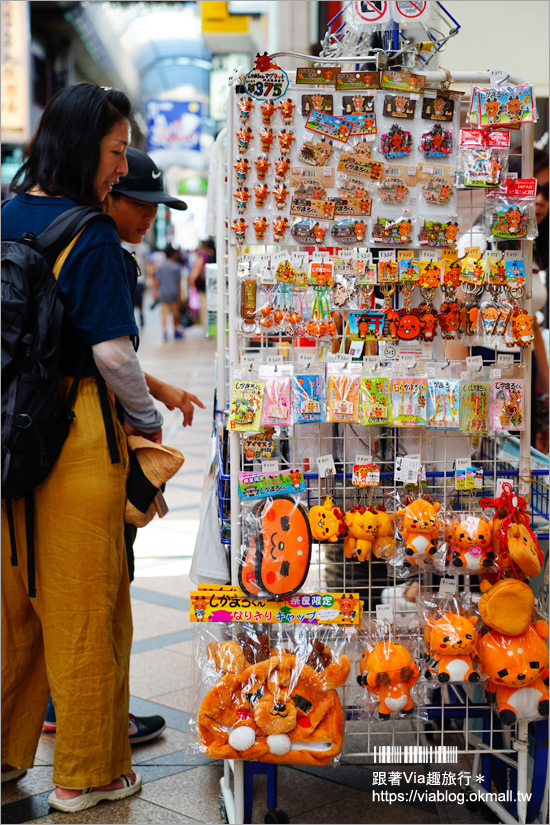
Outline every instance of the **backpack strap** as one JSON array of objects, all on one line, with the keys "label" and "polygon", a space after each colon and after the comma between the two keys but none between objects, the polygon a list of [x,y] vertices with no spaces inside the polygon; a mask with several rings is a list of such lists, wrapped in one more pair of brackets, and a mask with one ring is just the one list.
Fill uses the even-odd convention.
[{"label": "backpack strap", "polygon": [[32,491],[25,495],[25,520],[27,548],[27,566],[28,588],[28,594],[30,598],[36,598],[36,579],[34,538],[35,530],[34,492]]},{"label": "backpack strap", "polygon": [[109,215],[93,207],[77,206],[62,213],[41,233],[34,240],[34,246],[46,259],[52,267],[61,253],[81,231],[92,221],[101,220],[109,223],[116,228],[116,224]]}]

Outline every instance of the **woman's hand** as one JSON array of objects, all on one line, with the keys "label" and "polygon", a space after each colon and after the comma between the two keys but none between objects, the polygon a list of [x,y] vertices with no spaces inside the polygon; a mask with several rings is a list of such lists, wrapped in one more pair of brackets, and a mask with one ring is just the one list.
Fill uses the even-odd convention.
[{"label": "woman's hand", "polygon": [[199,398],[191,393],[186,391],[179,387],[164,382],[146,373],[145,374],[146,380],[150,393],[156,400],[160,401],[170,410],[179,409],[183,414],[183,427],[191,426],[193,421],[195,406],[205,410],[207,408]]},{"label": "woman's hand", "polygon": [[146,433],[139,430],[135,428],[126,422],[123,425],[123,429],[127,436],[139,436],[158,444],[162,444],[162,428],[160,428],[156,431],[152,433]]}]

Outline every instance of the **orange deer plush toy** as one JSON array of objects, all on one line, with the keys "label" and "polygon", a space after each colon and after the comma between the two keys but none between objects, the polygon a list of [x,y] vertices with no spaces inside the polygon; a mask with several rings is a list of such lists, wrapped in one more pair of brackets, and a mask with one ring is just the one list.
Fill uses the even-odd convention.
[{"label": "orange deer plush toy", "polygon": [[414,706],[410,691],[419,678],[419,669],[407,648],[387,640],[377,643],[372,651],[365,649],[360,660],[360,675],[357,680],[359,684],[380,698],[379,715],[380,720],[388,720],[394,711],[407,715],[413,712]]},{"label": "orange deer plush toy", "polygon": [[546,640],[548,636],[548,624],[540,620],[529,623],[526,631],[518,635],[510,636],[491,630],[479,639],[478,650],[480,655],[482,672],[488,675],[489,679],[486,690],[491,700],[496,701],[499,718],[504,725],[512,725],[519,719],[532,719],[538,716],[549,717],[549,697],[548,690],[543,680],[547,678],[549,657]]},{"label": "orange deer plush toy", "polygon": [[434,542],[438,535],[437,515],[441,505],[437,502],[432,503],[423,499],[416,499],[409,503],[402,509],[398,510],[395,514],[402,519],[401,533],[405,541],[405,552],[408,558],[403,564],[407,567],[411,567],[423,562],[427,554],[432,555],[437,551]]},{"label": "orange deer plush toy", "polygon": [[472,682],[478,682],[480,677],[478,672],[473,667],[476,657],[477,634],[475,626],[478,616],[467,618],[451,612],[447,612],[436,620],[427,620],[425,637],[430,658],[429,666],[426,672],[426,678],[432,678],[432,668],[437,674],[437,680],[442,683],[463,681]]},{"label": "orange deer plush toy", "polygon": [[452,539],[452,557],[451,564],[456,567],[472,573],[475,573],[494,566],[495,553],[492,547],[493,529],[493,522],[488,522],[483,519],[473,515],[463,515],[458,523],[454,524]]}]

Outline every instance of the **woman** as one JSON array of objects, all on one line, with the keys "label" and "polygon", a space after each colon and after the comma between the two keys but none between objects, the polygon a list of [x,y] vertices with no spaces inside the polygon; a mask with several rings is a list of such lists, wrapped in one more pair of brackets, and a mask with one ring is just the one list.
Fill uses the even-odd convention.
[{"label": "woman", "polygon": [[[32,766],[50,691],[56,708],[57,728],[53,778],[56,788],[48,799],[53,808],[64,811],[83,810],[104,799],[118,799],[135,793],[141,785],[141,775],[132,771],[128,734],[129,666],[132,626],[123,526],[128,458],[125,434],[139,434],[160,443],[162,421],[148,390],[129,336],[138,336],[124,261],[115,226],[98,221],[83,230],[59,274],[58,291],[65,308],[62,336],[62,388],[66,392],[84,351],[88,356],[74,407],[75,419],[55,466],[43,484],[35,489],[35,535],[37,595],[31,600],[27,595],[24,501],[13,501],[19,564],[12,567],[6,548],[2,554],[2,780],[16,777]],[[28,230],[38,234],[58,215],[80,203],[100,208],[108,192],[127,171],[126,153],[130,140],[130,102],[122,92],[81,82],[58,92],[45,108],[35,134],[25,150],[24,162],[10,189],[18,194],[2,210],[2,238],[16,238]],[[98,387],[97,370],[117,396],[124,410],[124,429],[115,414],[113,403],[102,416]],[[2,544],[9,549],[6,512],[2,504]],[[120,461],[112,460],[106,433],[114,440]]]}]

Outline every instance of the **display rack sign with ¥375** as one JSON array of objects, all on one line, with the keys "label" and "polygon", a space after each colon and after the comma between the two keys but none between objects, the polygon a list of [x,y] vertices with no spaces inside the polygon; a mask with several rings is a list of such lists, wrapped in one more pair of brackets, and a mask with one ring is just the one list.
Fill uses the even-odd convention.
[{"label": "display rack sign with \u00a5375", "polygon": [[190,592],[190,617],[192,622],[253,622],[295,624],[332,624],[352,626],[361,623],[362,604],[358,594],[321,593],[295,594],[282,600],[261,600],[250,599],[237,589],[217,590],[202,590]]},{"label": "display rack sign with \u00a5375", "polygon": [[262,71],[254,68],[246,75],[244,84],[247,93],[258,100],[278,99],[286,93],[289,83],[289,79],[285,71],[275,66],[267,71]]}]

